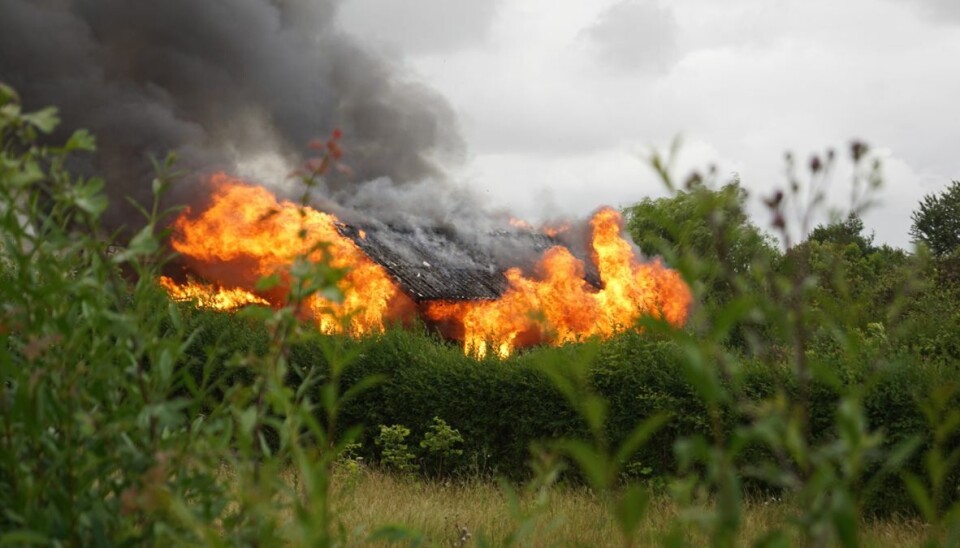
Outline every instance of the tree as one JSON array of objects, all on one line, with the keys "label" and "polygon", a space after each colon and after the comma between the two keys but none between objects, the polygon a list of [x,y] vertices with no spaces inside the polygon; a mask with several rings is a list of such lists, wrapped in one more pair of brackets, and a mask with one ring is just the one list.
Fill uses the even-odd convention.
[{"label": "tree", "polygon": [[934,194],[926,195],[920,203],[919,208],[913,212],[910,233],[915,242],[925,244],[935,256],[942,257],[948,255],[960,246],[960,181],[954,181],[947,189],[938,195]]},{"label": "tree", "polygon": [[[746,274],[757,259],[771,260],[779,255],[775,240],[768,234],[750,222],[743,208],[748,194],[735,180],[715,190],[702,185],[696,185],[671,197],[655,199],[648,198],[626,209],[627,229],[645,256],[669,255],[673,252],[684,252],[703,259],[710,265],[728,264],[736,274]],[[723,295],[727,290],[716,287]]]},{"label": "tree", "polygon": [[844,318],[848,325],[864,328],[871,322],[887,322],[886,312],[903,289],[913,270],[909,255],[902,250],[885,245],[873,246],[873,234],[863,235],[863,222],[854,214],[845,220],[818,226],[807,240],[788,250],[779,266],[782,274],[801,272],[817,282],[809,294],[813,308],[834,318]]},{"label": "tree", "polygon": [[812,242],[818,242],[822,244],[837,244],[843,246],[855,244],[862,254],[868,254],[874,250],[873,246],[874,234],[863,235],[864,225],[862,220],[856,213],[851,212],[846,220],[834,222],[827,225],[818,225],[810,234],[808,240]]}]

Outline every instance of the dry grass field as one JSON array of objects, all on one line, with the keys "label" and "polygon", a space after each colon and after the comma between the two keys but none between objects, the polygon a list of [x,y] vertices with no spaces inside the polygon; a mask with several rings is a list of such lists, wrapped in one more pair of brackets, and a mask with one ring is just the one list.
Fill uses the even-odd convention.
[{"label": "dry grass field", "polygon": [[[429,546],[472,546],[484,539],[494,546],[503,545],[516,530],[525,516],[535,516],[520,544],[534,546],[613,546],[622,544],[615,524],[601,501],[587,490],[556,486],[538,496],[528,494],[520,498],[519,512],[514,512],[505,490],[494,481],[436,482],[402,478],[368,469],[349,474],[338,472],[335,489],[335,509],[353,545],[363,543],[375,529],[386,524],[401,524],[422,534],[424,543]],[[904,519],[863,522],[861,541],[867,546],[901,547],[922,545],[927,535],[926,527],[920,522]],[[739,545],[750,545],[766,532],[791,520],[789,504],[773,501],[751,501],[746,506]],[[665,495],[652,500],[638,539],[641,546],[659,546],[676,524],[679,510]],[[708,541],[693,524],[679,532],[687,545],[704,545]],[[790,543],[797,546],[802,540],[794,536]]]}]

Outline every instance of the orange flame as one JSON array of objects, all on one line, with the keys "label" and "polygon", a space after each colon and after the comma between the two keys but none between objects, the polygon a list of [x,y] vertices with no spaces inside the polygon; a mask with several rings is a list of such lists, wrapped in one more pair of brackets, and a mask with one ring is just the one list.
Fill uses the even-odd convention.
[{"label": "orange flame", "polygon": [[535,228],[530,223],[522,219],[511,217],[508,220],[508,224],[513,227],[524,230],[532,230]]},{"label": "orange flame", "polygon": [[571,227],[569,223],[563,223],[561,224],[551,225],[547,225],[541,228],[541,232],[551,237],[556,237],[560,234],[568,231]]},{"label": "orange flame", "polygon": [[660,317],[675,325],[684,324],[692,297],[688,287],[675,271],[665,268],[660,262],[640,263],[628,242],[621,237],[621,217],[616,211],[606,208],[597,212],[591,221],[593,257],[598,269],[603,289],[596,289],[584,280],[584,264],[563,247],[557,246],[546,251],[537,268],[537,278],[527,277],[516,267],[505,272],[510,287],[499,300],[480,302],[440,302],[427,304],[426,315],[436,321],[453,321],[463,326],[464,351],[470,354],[485,356],[492,345],[499,356],[505,357],[519,347],[542,342],[560,344],[591,336],[609,337],[620,330],[631,328],[642,314]]},{"label": "orange flame", "polygon": [[[290,288],[284,285],[266,292],[253,292],[257,279],[277,272],[289,285],[289,268],[297,255],[319,261],[328,253],[331,267],[347,270],[337,285],[344,297],[339,302],[316,295],[306,305],[322,332],[361,335],[383,330],[387,322],[406,320],[417,312],[417,306],[394,282],[384,268],[370,260],[353,241],[337,232],[337,217],[275,198],[269,191],[219,173],[211,178],[214,189],[209,206],[196,215],[188,209],[174,221],[171,246],[183,255],[197,273],[216,284],[178,284],[169,278],[161,278],[160,283],[175,300],[196,300],[201,306],[226,310],[252,303],[279,305],[285,302]],[[585,264],[564,247],[557,245],[544,252],[533,277],[514,267],[505,272],[509,289],[495,301],[444,302],[438,301],[419,304],[419,313],[463,343],[465,353],[482,357],[491,351],[502,358],[525,346],[544,343],[558,345],[593,336],[607,338],[621,330],[633,328],[640,316],[653,315],[676,325],[684,324],[691,301],[690,290],[677,273],[658,262],[641,263],[622,234],[622,219],[614,209],[600,209],[592,219],[592,261],[600,275],[600,290],[584,280]]]},{"label": "orange flame", "polygon": [[[208,279],[229,279],[228,286],[252,287],[260,277],[276,273],[285,274],[296,257],[305,255],[318,262],[328,252],[331,267],[348,270],[337,285],[343,295],[341,303],[315,294],[307,304],[322,331],[326,333],[347,332],[360,335],[384,329],[385,322],[412,308],[412,302],[397,287],[383,268],[371,261],[354,243],[337,232],[335,216],[285,201],[279,201],[266,189],[249,185],[220,172],[211,179],[214,190],[210,206],[194,218],[188,208],[173,223],[172,247],[187,258],[195,270]],[[288,287],[264,296],[274,305],[285,301]]]},{"label": "orange flame", "polygon": [[192,281],[180,285],[168,277],[162,275],[159,279],[159,285],[164,288],[173,299],[183,301],[196,301],[200,307],[218,310],[232,310],[252,304],[268,305],[268,301],[248,291],[238,288],[231,289],[211,284],[204,284]]}]

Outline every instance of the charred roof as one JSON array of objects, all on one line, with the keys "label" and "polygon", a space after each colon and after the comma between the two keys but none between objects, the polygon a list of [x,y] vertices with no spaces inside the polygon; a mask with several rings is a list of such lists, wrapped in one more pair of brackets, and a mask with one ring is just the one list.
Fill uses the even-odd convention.
[{"label": "charred roof", "polygon": [[[349,238],[372,260],[382,266],[410,297],[417,301],[444,300],[491,300],[499,298],[509,286],[503,272],[510,266],[532,267],[536,260],[550,247],[563,244],[554,237],[528,230],[502,231],[486,234],[481,238],[465,238],[454,231],[437,228],[413,228],[384,225],[367,225],[341,224],[337,226],[341,235]],[[596,270],[591,261],[579,256],[586,264],[586,280],[598,288],[600,283]]]}]

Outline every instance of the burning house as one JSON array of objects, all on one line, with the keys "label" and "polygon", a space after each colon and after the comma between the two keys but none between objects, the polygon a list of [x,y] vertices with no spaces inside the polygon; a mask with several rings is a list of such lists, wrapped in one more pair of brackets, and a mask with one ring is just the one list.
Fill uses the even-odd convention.
[{"label": "burning house", "polygon": [[525,229],[506,229],[472,242],[452,232],[431,228],[345,223],[332,214],[280,200],[266,190],[222,174],[212,177],[213,194],[209,205],[201,211],[186,211],[174,222],[171,246],[181,254],[184,267],[195,277],[165,278],[160,282],[175,299],[195,299],[203,306],[228,309],[254,303],[279,305],[286,298],[283,286],[259,293],[253,290],[259,277],[284,272],[295,256],[305,254],[347,271],[339,286],[344,298],[339,302],[314,295],[308,305],[320,331],[361,335],[382,330],[386,325],[418,317],[437,327],[449,337],[463,341],[465,352],[482,355],[492,350],[503,357],[523,346],[545,343],[557,344],[592,336],[608,337],[620,329],[630,328],[642,314],[653,314],[677,324],[684,322],[691,293],[677,273],[656,262],[641,262],[622,233],[619,214],[610,208],[598,211],[590,221],[589,249],[579,254],[570,250],[578,246],[564,243],[563,234],[551,235]]},{"label": "burning house", "polygon": [[[112,230],[140,225],[142,216],[129,202],[151,203],[155,160],[176,152],[178,170],[188,174],[173,185],[164,205],[192,204],[173,224],[172,248],[181,254],[181,268],[159,281],[175,299],[196,299],[202,306],[229,309],[251,303],[280,306],[288,292],[282,283],[269,291],[254,291],[259,277],[288,271],[292,257],[305,254],[316,261],[324,257],[314,244],[324,242],[331,264],[347,272],[339,284],[343,299],[311,298],[309,312],[321,331],[366,334],[418,317],[463,342],[465,352],[507,354],[527,344],[567,342],[581,337],[604,336],[633,325],[641,314],[657,314],[676,324],[684,321],[691,294],[677,274],[656,262],[641,262],[623,236],[617,212],[600,209],[581,235],[490,226],[481,200],[469,196],[461,207],[446,200],[459,191],[446,180],[445,169],[464,155],[453,108],[443,98],[337,26],[338,1],[254,0],[223,2],[120,0],[12,0],[0,3],[0,79],[21,92],[26,110],[58,105],[64,133],[83,127],[97,135],[97,154],[73,160],[72,172],[103,177],[110,204],[103,221]],[[302,145],[333,127],[341,128],[351,174],[331,173],[323,181],[325,197],[361,215],[347,218],[336,207],[301,210],[264,189],[216,172],[243,173],[252,159],[269,158],[284,166],[270,172],[275,175],[303,162]],[[380,213],[401,210],[425,221],[400,224]],[[424,183],[430,187],[425,199],[402,201]],[[427,203],[434,207],[433,216],[410,210]],[[254,177],[280,189],[285,181]]]}]

